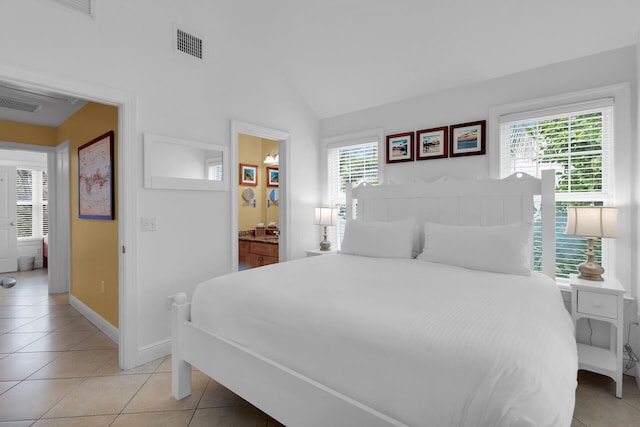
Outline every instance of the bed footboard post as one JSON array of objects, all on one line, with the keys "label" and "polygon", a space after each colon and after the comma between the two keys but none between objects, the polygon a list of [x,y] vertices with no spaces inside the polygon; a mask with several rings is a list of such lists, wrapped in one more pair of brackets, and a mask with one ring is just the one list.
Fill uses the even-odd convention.
[{"label": "bed footboard post", "polygon": [[187,296],[183,293],[178,293],[174,298],[172,305],[172,396],[179,400],[190,395],[192,387],[191,365],[185,360],[186,334],[185,326],[186,322],[190,320],[190,305],[187,301]]}]

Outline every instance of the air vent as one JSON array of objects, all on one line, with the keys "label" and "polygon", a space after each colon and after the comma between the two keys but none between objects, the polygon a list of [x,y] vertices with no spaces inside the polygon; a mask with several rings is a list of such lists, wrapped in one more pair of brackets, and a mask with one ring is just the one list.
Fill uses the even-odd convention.
[{"label": "air vent", "polygon": [[184,31],[180,29],[176,29],[176,49],[197,58],[202,59],[202,47],[203,43],[201,39]]},{"label": "air vent", "polygon": [[33,104],[10,98],[4,97],[0,97],[0,107],[2,107],[21,111],[30,112],[35,112],[41,108],[41,105]]},{"label": "air vent", "polygon": [[89,16],[93,16],[93,0],[52,0],[53,2],[82,13]]}]

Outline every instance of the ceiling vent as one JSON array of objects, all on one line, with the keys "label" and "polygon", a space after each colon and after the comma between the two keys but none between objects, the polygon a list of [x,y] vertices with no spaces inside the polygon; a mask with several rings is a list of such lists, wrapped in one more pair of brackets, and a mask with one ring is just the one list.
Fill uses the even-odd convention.
[{"label": "ceiling vent", "polygon": [[176,27],[176,49],[187,54],[200,59],[203,57],[202,52],[203,43],[202,39],[197,37],[182,30]]},{"label": "ceiling vent", "polygon": [[27,112],[31,112],[32,113],[38,111],[41,107],[40,105],[29,103],[14,99],[6,97],[0,97],[0,107]]},{"label": "ceiling vent", "polygon": [[93,6],[93,0],[51,0],[54,2],[68,8],[84,14],[88,16],[93,16],[94,9]]}]

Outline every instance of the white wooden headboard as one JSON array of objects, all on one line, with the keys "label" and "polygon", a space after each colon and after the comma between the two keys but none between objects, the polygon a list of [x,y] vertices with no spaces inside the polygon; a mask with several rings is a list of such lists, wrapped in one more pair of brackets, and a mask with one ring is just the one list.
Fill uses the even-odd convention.
[{"label": "white wooden headboard", "polygon": [[400,184],[386,183],[378,185],[362,184],[354,188],[347,186],[347,218],[357,218],[368,221],[391,221],[412,218],[419,224],[430,222],[448,225],[478,225],[485,226],[510,224],[515,222],[532,221],[534,210],[534,197],[540,196],[542,212],[542,272],[555,279],[555,174],[553,170],[544,170],[540,179],[521,173],[499,180],[489,178],[463,181],[445,177],[431,183],[418,183]]}]

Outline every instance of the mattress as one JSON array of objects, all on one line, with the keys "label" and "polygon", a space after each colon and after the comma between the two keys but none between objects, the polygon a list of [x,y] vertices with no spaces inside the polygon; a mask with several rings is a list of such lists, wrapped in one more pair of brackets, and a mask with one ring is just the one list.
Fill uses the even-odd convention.
[{"label": "mattress", "polygon": [[412,259],[375,258],[336,254],[296,260],[214,278],[198,285],[192,297],[191,320],[195,326],[234,342],[408,425],[417,426],[507,426],[519,421],[538,426],[570,426],[576,386],[577,353],[572,322],[555,283],[545,275],[519,276],[478,271]]}]

